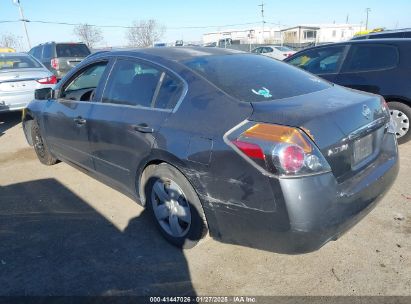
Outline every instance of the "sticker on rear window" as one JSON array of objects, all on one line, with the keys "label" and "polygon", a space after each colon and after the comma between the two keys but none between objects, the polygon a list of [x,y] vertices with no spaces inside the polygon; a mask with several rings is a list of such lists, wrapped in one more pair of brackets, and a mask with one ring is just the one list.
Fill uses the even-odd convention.
[{"label": "sticker on rear window", "polygon": [[270,94],[270,90],[266,89],[268,88],[262,87],[263,88],[257,91],[253,89],[251,90],[254,94],[262,96],[265,98],[270,98],[273,96]]}]

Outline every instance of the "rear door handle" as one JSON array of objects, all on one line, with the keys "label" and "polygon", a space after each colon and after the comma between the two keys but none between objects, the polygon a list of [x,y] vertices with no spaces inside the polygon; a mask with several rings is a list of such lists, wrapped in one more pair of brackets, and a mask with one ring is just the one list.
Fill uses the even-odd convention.
[{"label": "rear door handle", "polygon": [[143,123],[142,124],[134,125],[132,125],[133,130],[138,132],[145,133],[153,133],[154,131],[155,130],[147,125],[148,124]]},{"label": "rear door handle", "polygon": [[80,116],[76,118],[75,117],[74,122],[78,125],[82,125],[86,124],[87,121],[81,117]]}]

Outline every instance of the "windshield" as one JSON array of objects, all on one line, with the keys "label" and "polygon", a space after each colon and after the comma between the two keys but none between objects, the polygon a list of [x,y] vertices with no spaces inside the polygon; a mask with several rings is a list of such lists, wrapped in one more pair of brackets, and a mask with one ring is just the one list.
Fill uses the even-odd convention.
[{"label": "windshield", "polygon": [[91,53],[85,44],[58,44],[56,47],[57,57],[86,57]]},{"label": "windshield", "polygon": [[39,63],[28,55],[12,55],[12,53],[8,54],[1,54],[0,57],[0,70],[11,70],[29,68],[40,68],[42,67],[40,63]]},{"label": "windshield", "polygon": [[281,99],[310,93],[330,88],[330,84],[313,75],[276,60],[263,56],[251,54],[238,54],[234,55],[210,56],[198,57],[182,63],[196,72],[227,93],[240,101],[251,102],[256,102],[268,100]]}]

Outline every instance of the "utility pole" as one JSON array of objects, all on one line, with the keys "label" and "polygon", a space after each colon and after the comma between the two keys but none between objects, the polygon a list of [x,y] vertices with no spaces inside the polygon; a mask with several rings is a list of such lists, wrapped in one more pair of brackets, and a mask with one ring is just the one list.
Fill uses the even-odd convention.
[{"label": "utility pole", "polygon": [[28,33],[26,24],[27,20],[24,17],[23,10],[20,4],[20,0],[13,0],[13,4],[17,6],[19,9],[20,17],[23,25],[23,29],[25,33],[27,42],[29,49],[31,49],[31,45]]},{"label": "utility pole", "polygon": [[265,4],[263,0],[260,5],[257,5],[261,7],[261,11],[262,23],[262,39],[264,45],[265,40],[264,36],[265,32],[265,27],[264,12],[264,8]]},{"label": "utility pole", "polygon": [[369,16],[370,11],[371,13],[371,8],[366,8],[366,30],[368,30],[368,26]]}]

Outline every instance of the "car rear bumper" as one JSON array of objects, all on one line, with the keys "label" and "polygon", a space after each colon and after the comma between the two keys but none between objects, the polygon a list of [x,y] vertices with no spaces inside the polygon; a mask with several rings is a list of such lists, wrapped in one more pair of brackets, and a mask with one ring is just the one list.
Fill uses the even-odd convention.
[{"label": "car rear bumper", "polygon": [[33,91],[26,91],[28,92],[23,92],[12,94],[8,94],[0,95],[0,112],[6,112],[11,111],[20,110],[26,107],[30,101],[34,99],[34,95]]},{"label": "car rear bumper", "polygon": [[245,206],[230,204],[228,209],[226,204],[211,201],[211,210],[209,204],[205,204],[207,220],[216,226],[216,230],[210,227],[210,234],[224,242],[252,247],[259,249],[282,253],[293,254],[305,253],[317,250],[330,240],[336,239],[353,226],[372,210],[392,185],[398,173],[399,165],[396,141],[393,135],[388,135],[384,146],[389,148],[382,152],[374,162],[351,179],[339,184],[332,173],[293,179],[271,179],[271,189],[266,190],[274,192],[276,207],[269,211],[250,209]]}]

